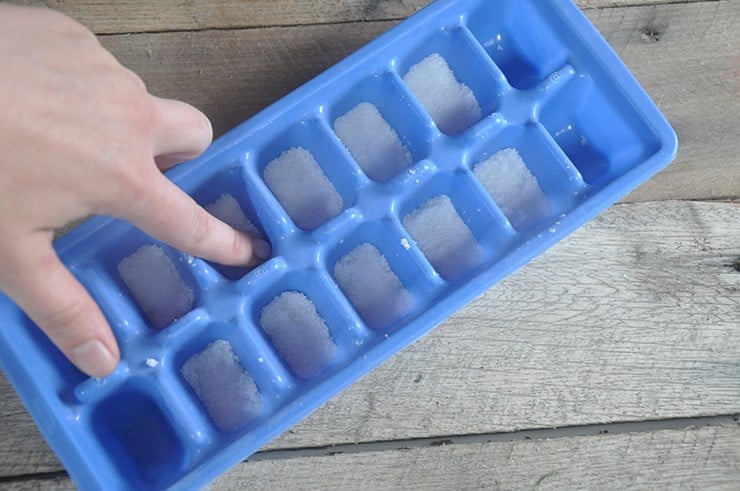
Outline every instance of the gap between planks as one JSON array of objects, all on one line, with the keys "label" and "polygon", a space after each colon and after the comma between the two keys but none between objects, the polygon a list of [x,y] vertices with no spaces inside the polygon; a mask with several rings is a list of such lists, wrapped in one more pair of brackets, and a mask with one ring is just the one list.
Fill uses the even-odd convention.
[{"label": "gap between planks", "polygon": [[[661,202],[615,206],[517,273],[495,286],[430,334],[372,372],[267,446],[266,451],[368,442],[409,440],[444,435],[509,433],[532,428],[579,426],[736,413],[740,407],[738,388],[738,273],[729,264],[738,258],[737,242],[740,211],[737,205],[717,203]],[[0,434],[0,471],[5,476],[58,471],[59,465],[6,381],[0,385]]]},{"label": "gap between planks", "polygon": [[[381,2],[373,0],[352,0],[341,2],[323,0],[308,2],[297,0],[256,0],[246,3],[238,0],[187,2],[168,0],[157,2],[146,2],[139,0],[127,0],[116,2],[104,2],[93,0],[68,0],[63,2],[46,0],[11,0],[11,3],[51,7],[73,17],[98,34],[154,33],[159,32],[187,31],[316,25],[355,22],[403,20],[429,4],[431,0],[388,0]],[[681,3],[712,2],[716,0],[576,0],[576,4],[582,9],[588,10],[629,6],[666,5]]]},{"label": "gap between planks", "polygon": [[[714,455],[720,469],[724,463],[728,465],[725,475],[718,476],[715,468],[709,469],[708,476],[692,474],[693,480],[715,480],[732,482],[734,474],[740,475],[740,469],[730,461],[733,457],[740,463],[740,452],[735,451],[733,435],[738,433],[740,414],[706,417],[657,420],[530,430],[508,433],[450,436],[440,439],[429,438],[400,441],[370,442],[354,445],[259,452],[219,477],[210,488],[215,489],[242,489],[246,479],[252,486],[271,488],[276,482],[288,486],[306,486],[304,472],[315,473],[319,469],[341,461],[341,467],[363,468],[365,455],[377,468],[378,456],[397,456],[417,468],[424,465],[418,454],[432,452],[437,460],[443,460],[451,470],[469,471],[467,461],[460,463],[459,456],[474,457],[485,451],[495,454],[496,446],[507,445],[535,447],[539,444],[550,447],[571,446],[582,451],[582,447],[624,447],[623,461],[630,450],[630,442],[635,441],[635,447],[648,443],[655,448],[654,440],[668,440],[659,446],[672,457],[651,455],[658,463],[690,468],[689,462],[682,462],[674,456],[680,452],[677,440],[686,447],[686,434],[695,434],[692,449],[695,456],[705,458],[701,470],[706,470],[718,439],[722,455]],[[37,488],[50,489],[73,489],[73,484],[65,471],[51,472],[0,477],[0,490]],[[561,451],[562,455],[551,458],[545,464],[545,469],[536,473],[536,487],[558,474],[559,469],[571,455]],[[508,478],[518,485],[526,485],[523,479],[533,479],[529,473],[523,478],[502,464],[499,469],[483,469],[484,473],[512,474]],[[586,452],[585,458],[577,459],[573,471],[587,472],[599,459],[590,452]],[[337,487],[337,476],[330,476],[321,481],[322,487]],[[266,468],[274,467],[300,470],[287,473],[264,472]],[[661,452],[653,448],[639,450],[648,455]],[[395,475],[391,487],[404,487]],[[627,465],[624,474],[639,473]],[[670,479],[675,477],[662,475],[657,471],[659,479]],[[507,460],[512,461],[513,447],[508,452]],[[447,447],[440,456],[437,447]],[[706,455],[700,454],[705,446],[708,450]],[[523,455],[539,453],[525,450]],[[449,446],[459,446],[460,450],[450,449]],[[377,480],[379,473],[370,471]],[[477,475],[478,480],[490,477]]]},{"label": "gap between planks", "polygon": [[[679,137],[679,150],[675,162],[629,195],[625,201],[733,198],[740,194],[740,141],[737,137],[737,115],[740,111],[740,74],[738,52],[740,41],[740,2],[720,2],[588,10],[587,15],[631,70],[674,127]],[[369,22],[324,26],[305,26],[286,29],[267,28],[262,29],[106,36],[101,41],[122,63],[140,75],[151,92],[159,96],[183,100],[199,108],[211,118],[215,134],[219,135],[242,122],[392,27],[393,22]],[[645,32],[658,33],[657,41]]]},{"label": "gap between planks", "polygon": [[259,451],[245,460],[251,462],[313,456],[324,456],[393,450],[461,444],[492,443],[593,436],[606,434],[647,433],[657,431],[737,424],[740,420],[740,414],[728,414],[711,416],[633,421],[613,423],[579,425],[549,428],[528,429],[510,432],[457,435],[448,435],[433,437],[341,444],[312,447]]}]

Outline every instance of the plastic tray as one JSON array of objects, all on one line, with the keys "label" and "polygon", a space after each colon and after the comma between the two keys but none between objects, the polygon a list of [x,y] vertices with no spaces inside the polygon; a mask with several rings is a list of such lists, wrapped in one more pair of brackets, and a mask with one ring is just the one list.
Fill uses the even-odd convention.
[{"label": "plastic tray", "polygon": [[[676,134],[609,47],[570,0],[453,0],[436,2],[224,136],[201,157],[167,173],[174,182],[204,205],[229,192],[273,246],[273,258],[240,278],[229,271],[162,245],[194,292],[195,308],[164,330],[152,329],[117,273],[117,264],[143,245],[157,243],[127,223],[102,217],[90,220],[55,243],[60,257],[100,304],[112,326],[122,350],[122,361],[115,373],[103,380],[88,379],[75,369],[6,297],[0,298],[0,356],[4,370],[53,449],[79,487],[109,489],[190,488],[205,484],[264,445],[378,364],[424,334],[482,292],[544,251],[669,163],[676,153]],[[186,360],[219,338],[230,342],[242,365],[256,383],[263,400],[258,416],[236,431],[219,431],[179,370]],[[294,374],[259,326],[261,310],[283,291],[301,291],[315,304],[337,347],[335,360],[318,375],[305,379]],[[292,146],[309,150],[344,201],[342,212],[309,231],[297,227],[267,186],[263,174],[267,164]],[[408,313],[384,326],[365,323],[336,282],[333,269],[341,258],[360,244],[371,243],[381,252],[414,301]],[[411,153],[412,165],[383,183],[367,177],[332,130],[336,119],[363,101],[374,104]],[[404,227],[404,219],[425,201],[446,194],[480,246],[478,262],[440,275]],[[472,90],[481,108],[481,119],[460,134],[443,134],[402,79],[410,68],[434,52],[445,58],[457,79]],[[536,220],[513,225],[471,172],[477,163],[509,146],[518,150],[552,206]]]}]

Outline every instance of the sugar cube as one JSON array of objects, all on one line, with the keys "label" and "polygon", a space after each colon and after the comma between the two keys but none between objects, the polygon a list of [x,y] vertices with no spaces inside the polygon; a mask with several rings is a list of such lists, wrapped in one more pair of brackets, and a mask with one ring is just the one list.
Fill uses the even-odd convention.
[{"label": "sugar cube", "polygon": [[517,150],[513,148],[504,148],[489,158],[473,166],[473,173],[505,215],[514,228],[520,229],[532,224],[551,213],[552,209],[549,201]]},{"label": "sugar cube", "polygon": [[334,129],[337,135],[367,176],[374,180],[381,182],[387,181],[412,164],[412,158],[410,152],[403,144],[397,134],[381,115],[376,106],[367,102],[362,102],[336,120],[334,124]]},{"label": "sugar cube", "polygon": [[246,373],[228,341],[220,339],[209,344],[206,348],[192,356],[183,364],[180,371],[205,407],[211,419],[220,430],[228,432],[237,430],[259,414],[262,406],[262,398],[253,379]]},{"label": "sugar cube", "polygon": [[257,228],[251,223],[244,213],[237,200],[232,195],[224,193],[217,200],[205,206],[206,211],[222,221],[235,228],[253,235],[257,236],[261,235]]},{"label": "sugar cube", "polygon": [[448,280],[453,280],[481,262],[483,255],[483,248],[477,241],[469,228],[460,217],[450,199],[447,195],[440,195],[428,200],[404,217],[403,224],[413,239],[419,246],[425,256],[442,277]]},{"label": "sugar cube", "polygon": [[387,327],[410,311],[413,305],[413,298],[390,267],[386,259],[374,245],[365,243],[354,249],[338,261],[334,268],[334,275],[337,282],[359,314],[371,327],[382,328]]},{"label": "sugar cube", "polygon": [[264,171],[264,177],[267,184],[278,200],[296,224],[303,229],[309,230],[317,227],[342,211],[344,204],[342,198],[326,176],[317,162],[309,151],[300,147],[294,147],[285,151],[267,165]]},{"label": "sugar cube", "polygon": [[481,119],[482,112],[479,104],[472,90],[466,85],[458,80],[444,58],[438,53],[433,53],[411,67],[403,79],[406,84],[431,116],[437,126],[442,132],[453,135],[461,133]]},{"label": "sugar cube", "polygon": [[119,275],[139,306],[155,329],[162,329],[193,309],[194,297],[193,290],[189,287],[168,255],[162,248],[156,245],[146,245],[141,247],[131,255],[121,260],[117,267]]},{"label": "sugar cube", "polygon": [[285,291],[275,298],[263,308],[260,319],[260,324],[289,366],[300,378],[311,378],[318,374],[336,358],[337,348],[331,337],[327,326],[318,313],[314,304],[302,293],[295,291]]}]

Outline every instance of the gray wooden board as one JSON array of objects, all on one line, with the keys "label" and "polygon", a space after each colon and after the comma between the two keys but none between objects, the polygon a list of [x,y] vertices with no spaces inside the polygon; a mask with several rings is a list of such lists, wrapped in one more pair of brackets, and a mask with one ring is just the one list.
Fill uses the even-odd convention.
[{"label": "gray wooden board", "polygon": [[740,427],[734,425],[627,434],[561,438],[542,440],[468,444],[290,459],[243,463],[216,481],[212,490],[247,489],[509,489],[718,489],[737,490],[740,479]]},{"label": "gray wooden board", "polygon": [[[740,137],[738,119],[740,106],[740,1],[719,1],[648,7],[631,7],[589,10],[588,15],[645,87],[676,129],[680,141],[678,158],[672,165],[627,197],[627,201],[644,201],[670,199],[716,199],[737,196],[740,192]],[[294,27],[106,36],[102,41],[123,63],[141,75],[152,92],[162,96],[183,99],[202,109],[211,118],[217,135],[233,127],[351,53],[392,26],[392,21]]]},{"label": "gray wooden board", "polygon": [[[676,201],[616,205],[514,275],[495,286],[428,335],[375,370],[267,447],[274,449],[440,436],[513,431],[519,429],[740,413],[740,274],[731,265],[740,255],[740,203],[709,203]],[[6,382],[0,383],[0,434],[0,476],[56,471],[61,468]]]},{"label": "gray wooden board", "polygon": [[[210,490],[252,489],[551,489],[691,489],[736,490],[740,477],[740,426],[733,424],[611,435],[565,437],[541,440],[462,444],[281,459],[241,463],[215,481]],[[74,489],[67,476],[39,477],[3,483],[0,488],[14,491],[31,489],[60,490]]]},{"label": "gray wooden board", "polygon": [[[542,427],[737,413],[740,406],[739,274],[730,266],[740,256],[738,203],[669,202],[619,205],[519,272],[492,289],[432,333],[353,386],[267,448],[276,449],[511,431]],[[682,142],[676,163],[630,196],[630,201],[740,197],[740,167],[737,118],[740,102],[739,2],[732,0],[586,11],[673,123]],[[494,451],[458,446],[388,452],[384,455],[318,457],[244,464],[219,483],[274,485],[269,479],[282,475],[290,483],[314,482],[325,488],[343,475],[360,477],[357,482],[397,485],[446,482],[462,472],[472,487],[493,481],[506,488],[538,485],[608,487],[657,483],[658,487],[717,487],[738,481],[737,428],[722,429],[717,436],[705,429],[657,432],[627,442],[626,458],[611,462],[609,448],[624,448],[623,435],[603,439],[601,446],[572,445],[562,437],[547,448],[516,441],[500,455],[520,453],[522,463],[510,476],[470,473],[462,461],[484,468],[490,460],[510,463]],[[329,25],[103,36],[103,44],[141,75],[154,93],[189,100],[206,111],[220,134],[392,26],[393,22],[352,22]],[[247,12],[233,24],[213,24],[229,17],[209,14],[231,2],[98,2],[46,2],[63,9],[76,9],[104,27],[99,32],[151,31],[270,24]],[[0,477],[59,471],[60,466],[4,378],[0,378]],[[381,8],[355,18],[364,0],[358,0],[332,12],[337,2],[250,2],[250,8],[292,6],[296,13],[289,25],[401,18],[427,2],[423,0],[375,2]],[[9,484],[13,489],[70,485],[66,477],[53,480],[25,480]],[[623,4],[623,0],[582,0],[581,7]],[[540,469],[539,462],[560,454],[562,463]],[[589,470],[592,466],[606,475],[603,482]],[[431,466],[435,461],[439,472],[424,475]],[[311,482],[319,468],[325,477]],[[659,453],[649,453],[662,440]]]},{"label": "gray wooden board", "polygon": [[[340,2],[328,0],[314,0],[309,2],[298,0],[251,0],[247,2],[239,0],[203,0],[184,2],[177,0],[167,0],[156,2],[140,0],[107,1],[93,0],[13,0],[14,3],[47,6],[61,11],[75,18],[97,33],[120,33],[239,28],[246,27],[304,25],[309,24],[398,19],[407,17],[428,4],[430,0],[351,0]],[[676,0],[575,0],[581,8],[594,8],[648,4],[676,3]]]}]

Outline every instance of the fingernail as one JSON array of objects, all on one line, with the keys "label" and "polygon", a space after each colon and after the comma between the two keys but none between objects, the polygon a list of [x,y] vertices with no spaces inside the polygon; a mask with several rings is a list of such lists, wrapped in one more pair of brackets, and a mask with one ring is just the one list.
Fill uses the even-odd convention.
[{"label": "fingernail", "polygon": [[258,239],[252,238],[252,247],[254,256],[263,261],[269,259],[271,256],[271,248],[270,244],[266,241],[262,239]]},{"label": "fingernail", "polygon": [[95,339],[88,341],[73,349],[72,354],[73,360],[80,370],[94,377],[102,377],[108,375],[115,369],[116,361],[111,352],[107,349],[103,343]]}]

